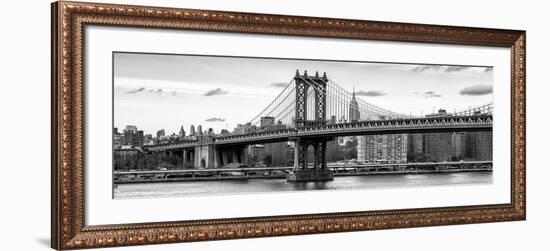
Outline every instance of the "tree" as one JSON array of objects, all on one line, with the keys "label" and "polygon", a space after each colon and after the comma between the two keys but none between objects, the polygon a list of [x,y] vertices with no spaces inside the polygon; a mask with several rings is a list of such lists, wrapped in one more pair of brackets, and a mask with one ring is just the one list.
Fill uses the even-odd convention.
[{"label": "tree", "polygon": [[265,165],[270,166],[272,165],[272,155],[270,154],[266,154],[268,155],[264,155],[262,159]]}]

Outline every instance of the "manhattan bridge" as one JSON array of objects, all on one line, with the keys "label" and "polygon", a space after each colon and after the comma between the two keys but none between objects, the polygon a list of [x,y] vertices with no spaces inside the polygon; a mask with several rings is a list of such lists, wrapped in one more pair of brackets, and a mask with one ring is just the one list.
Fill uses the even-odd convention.
[{"label": "manhattan bridge", "polygon": [[[199,168],[220,168],[231,162],[246,163],[246,149],[248,145],[288,141],[294,142],[294,168],[288,177],[288,181],[319,181],[332,179],[332,171],[327,167],[326,156],[327,142],[341,136],[374,135],[408,133],[456,132],[473,131],[492,131],[492,121],[493,103],[469,108],[458,112],[421,117],[397,113],[371,104],[356,97],[354,92],[349,92],[328,77],[326,73],[309,75],[305,70],[302,74],[298,70],[278,96],[248,122],[242,124],[239,131],[222,135],[206,135],[176,142],[145,146],[147,150],[154,152],[163,152],[180,155],[185,163],[190,163]],[[273,118],[278,122],[261,128],[261,120],[266,117]],[[308,165],[308,147],[313,149],[313,166]]]}]

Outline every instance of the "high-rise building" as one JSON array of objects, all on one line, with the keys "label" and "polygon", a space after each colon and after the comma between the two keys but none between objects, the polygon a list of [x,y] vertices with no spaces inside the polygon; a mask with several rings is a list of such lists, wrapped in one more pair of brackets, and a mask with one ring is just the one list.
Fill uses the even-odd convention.
[{"label": "high-rise building", "polygon": [[[363,136],[349,136],[343,137],[338,138],[340,146],[344,146],[344,159],[347,159],[353,156],[359,158],[360,151],[364,151],[363,146],[360,146],[359,143],[364,140]],[[349,122],[356,122],[360,120],[360,113],[358,103],[355,94],[355,90],[353,90],[352,99],[349,104]],[[355,153],[349,153],[349,143],[357,144],[357,148],[353,149]]]},{"label": "high-rise building", "polygon": [[454,154],[452,144],[452,137],[453,133],[445,132],[440,132],[436,133],[428,133],[424,134],[424,153],[426,153],[427,161],[434,161],[439,162],[452,160]]},{"label": "high-rise building", "polygon": [[[434,161],[438,162],[445,161],[451,161],[455,155],[453,144],[453,133],[443,132],[441,133],[428,133],[424,134],[423,139],[423,145],[426,161]],[[436,113],[428,114],[424,117],[435,117],[450,116],[453,114],[447,113],[445,109],[439,109]]]},{"label": "high-rise building", "polygon": [[272,125],[265,129],[265,130],[270,131],[282,130],[286,129],[286,125],[282,123],[283,122],[279,120],[278,122],[277,120],[277,123]]},{"label": "high-rise building", "polygon": [[452,160],[454,161],[463,160],[466,156],[466,150],[467,146],[466,141],[466,133],[464,132],[456,132],[452,134],[451,142],[452,140],[452,149],[453,153]]},{"label": "high-rise building", "polygon": [[420,133],[411,133],[413,134],[408,134],[408,152],[414,154],[419,154],[424,153],[424,139],[423,141],[424,135]]},{"label": "high-rise building", "polygon": [[358,103],[355,96],[355,92],[353,90],[352,99],[349,105],[349,121],[351,122],[355,122],[360,120],[360,113]]},{"label": "high-rise building", "polygon": [[476,160],[492,160],[492,131],[484,132],[483,130],[478,132],[470,132],[466,133],[466,154],[465,152],[466,158]]},{"label": "high-rise building", "polygon": [[197,134],[200,136],[204,135],[203,134],[202,125],[198,125],[197,128]]},{"label": "high-rise building", "polygon": [[156,136],[158,140],[159,139],[165,137],[165,130],[163,129],[159,130],[156,132]]},{"label": "high-rise building", "polygon": [[426,155],[424,151],[425,147],[424,146],[424,134],[418,133],[413,133],[411,134],[407,134],[407,144],[408,142],[407,151],[407,162],[425,162],[426,160]]},{"label": "high-rise building", "polygon": [[123,132],[127,132],[128,131],[132,133],[136,134],[138,130],[137,127],[138,126],[132,125],[126,125],[125,130],[124,128]]},{"label": "high-rise building", "polygon": [[[344,138],[345,137],[338,137],[333,140],[331,140],[327,141],[326,154],[326,158],[327,162],[334,162],[343,160],[355,155],[353,154],[351,147],[355,145],[352,141],[346,140],[340,140]],[[355,146],[356,149],[359,146]],[[354,137],[357,138],[359,137]]]},{"label": "high-rise building", "polygon": [[250,159],[249,157],[250,161],[251,161],[255,163],[261,162],[264,160],[262,159],[264,156],[264,146],[262,145],[251,145],[249,149]]},{"label": "high-rise building", "polygon": [[362,161],[366,161],[367,158],[366,153],[366,136],[357,136],[357,160]]},{"label": "high-rise building", "polygon": [[122,145],[122,136],[120,132],[118,132],[118,128],[114,127],[116,128],[113,128],[113,145],[114,149],[120,149]]},{"label": "high-rise building", "polygon": [[336,124],[336,116],[332,115],[329,121],[328,120],[328,124]]},{"label": "high-rise building", "polygon": [[190,129],[189,135],[192,136],[196,136],[196,132],[195,127],[196,126],[192,125],[191,124]]},{"label": "high-rise building", "polygon": [[182,138],[184,138],[186,135],[186,133],[182,125],[179,132],[179,137]]},{"label": "high-rise building", "polygon": [[152,134],[145,134],[143,138],[144,138],[143,146],[144,145],[153,145],[154,143],[153,137]]},{"label": "high-rise building", "polygon": [[251,133],[256,131],[257,127],[253,125],[249,122],[250,123],[242,124],[238,124],[237,127],[234,128],[233,132],[236,134],[244,134]]},{"label": "high-rise building", "polygon": [[[362,147],[358,147],[358,161],[363,161],[371,163],[407,163],[407,155],[408,139],[407,134],[388,134],[386,135],[373,135],[361,136],[364,138],[357,144],[361,143]],[[359,151],[361,149],[361,154]]]},{"label": "high-rise building", "polygon": [[260,118],[260,129],[265,129],[267,127],[273,126],[275,123],[275,118],[270,116],[265,116]]},{"label": "high-rise building", "polygon": [[121,145],[137,147],[142,147],[144,143],[144,136],[143,131],[137,129],[135,134],[133,130],[124,130],[124,132],[121,139]]},{"label": "high-rise building", "polygon": [[268,143],[263,145],[264,147],[264,155],[268,156],[269,154],[272,163],[268,163],[274,166],[286,166],[290,159],[287,142],[277,142],[275,143]]}]

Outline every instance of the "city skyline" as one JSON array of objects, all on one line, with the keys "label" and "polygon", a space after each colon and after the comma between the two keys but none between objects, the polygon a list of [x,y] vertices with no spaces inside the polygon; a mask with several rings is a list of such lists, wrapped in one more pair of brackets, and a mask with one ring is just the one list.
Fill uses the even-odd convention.
[{"label": "city skyline", "polygon": [[164,129],[167,135],[178,134],[181,126],[188,132],[190,125],[202,125],[204,131],[212,127],[217,134],[223,129],[231,131],[239,124],[247,121],[258,112],[258,107],[262,107],[277,95],[292,77],[296,69],[307,70],[312,74],[317,70],[326,74],[347,90],[355,90],[358,98],[392,111],[419,116],[428,114],[443,108],[450,112],[466,108],[465,104],[482,104],[492,101],[492,88],[493,80],[492,67],[424,65],[320,61],[197,56],[115,53],[114,72],[114,127],[123,128],[127,125],[135,125],[147,134],[155,135],[156,131]]},{"label": "city skyline", "polygon": [[[492,68],[476,66],[445,66],[321,61],[138,54],[122,54],[115,61],[114,111],[115,125],[113,132],[113,183],[123,186],[134,183],[195,182],[219,182],[219,187],[226,187],[230,180],[248,180],[259,185],[229,188],[241,191],[278,190],[282,187],[293,190],[298,188],[288,183],[300,183],[301,188],[311,182],[323,185],[309,189],[324,189],[325,184],[337,185],[341,190],[348,181],[358,188],[371,184],[358,177],[376,175],[408,175],[453,173],[463,177],[459,180],[445,178],[440,180],[429,178],[421,183],[440,184],[490,183],[492,170]],[[195,193],[212,193],[206,184],[197,189]],[[451,107],[470,106],[456,114]],[[404,109],[420,108],[421,112],[408,114]],[[278,179],[276,188],[269,185],[273,179]],[[357,84],[357,78],[370,85]],[[289,75],[288,83],[280,79]],[[403,183],[397,179],[393,186]],[[472,176],[464,173],[480,173]]]}]

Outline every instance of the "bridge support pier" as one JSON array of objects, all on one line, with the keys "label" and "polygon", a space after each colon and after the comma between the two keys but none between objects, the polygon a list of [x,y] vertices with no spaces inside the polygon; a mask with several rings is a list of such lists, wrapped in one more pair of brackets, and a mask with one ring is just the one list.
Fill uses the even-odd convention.
[{"label": "bridge support pier", "polygon": [[233,146],[231,147],[227,147],[217,148],[216,151],[216,168],[221,168],[229,164],[234,163],[247,164],[248,162],[246,151],[246,147],[244,146]]},{"label": "bridge support pier", "polygon": [[[333,181],[333,172],[327,168],[325,154],[326,156],[326,139],[321,139],[309,140],[307,141],[299,139],[295,141],[294,164],[294,169],[287,177],[287,182],[307,182],[311,181],[315,182],[322,181]],[[314,161],[312,169],[308,165],[308,150],[309,146],[313,146]]]},{"label": "bridge support pier", "polygon": [[183,167],[186,168],[192,168],[194,164],[194,155],[193,151],[188,149],[184,149],[182,154],[183,156]]}]

